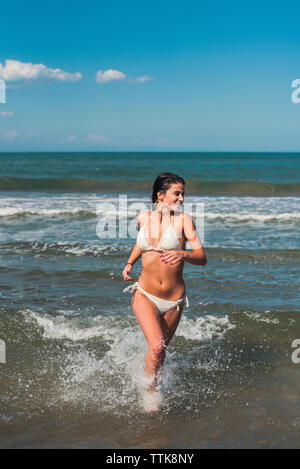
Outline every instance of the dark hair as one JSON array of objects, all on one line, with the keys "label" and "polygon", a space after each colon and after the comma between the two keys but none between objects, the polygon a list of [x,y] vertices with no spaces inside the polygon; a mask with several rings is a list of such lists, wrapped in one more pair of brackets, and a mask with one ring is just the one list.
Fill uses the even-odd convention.
[{"label": "dark hair", "polygon": [[180,183],[184,185],[185,185],[185,183],[184,179],[177,175],[173,173],[167,172],[165,172],[158,175],[153,184],[152,191],[152,203],[153,203],[157,202],[158,198],[157,197],[157,193],[160,192],[164,193],[170,188],[171,184],[176,183]]}]

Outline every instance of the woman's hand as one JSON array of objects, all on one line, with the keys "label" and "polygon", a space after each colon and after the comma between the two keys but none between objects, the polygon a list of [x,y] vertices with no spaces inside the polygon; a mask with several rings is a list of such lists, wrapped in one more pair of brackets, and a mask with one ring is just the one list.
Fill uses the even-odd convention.
[{"label": "woman's hand", "polygon": [[184,260],[184,251],[162,251],[160,254],[160,258],[162,262],[167,263],[170,265],[172,265],[177,264],[183,260]]},{"label": "woman's hand", "polygon": [[131,269],[132,271],[133,266],[131,264],[127,264],[124,269],[122,273],[123,277],[125,281],[130,281],[135,280],[129,276]]}]

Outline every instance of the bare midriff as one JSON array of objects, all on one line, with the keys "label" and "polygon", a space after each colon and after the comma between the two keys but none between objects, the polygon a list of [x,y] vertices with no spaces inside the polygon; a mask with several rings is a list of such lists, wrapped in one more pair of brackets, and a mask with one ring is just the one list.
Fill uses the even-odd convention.
[{"label": "bare midriff", "polygon": [[[183,297],[185,292],[185,286],[183,276],[184,261],[182,260],[171,266],[170,262],[166,263],[162,262],[159,251],[145,251],[142,255],[142,271],[138,281],[139,285],[147,292],[160,298],[171,301],[175,301]],[[185,240],[181,239],[180,244],[182,245],[181,249],[185,250]]]}]

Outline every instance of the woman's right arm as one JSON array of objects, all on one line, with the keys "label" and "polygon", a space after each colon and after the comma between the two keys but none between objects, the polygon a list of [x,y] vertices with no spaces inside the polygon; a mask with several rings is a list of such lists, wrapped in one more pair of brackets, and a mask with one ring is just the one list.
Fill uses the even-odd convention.
[{"label": "woman's right arm", "polygon": [[[142,250],[138,247],[136,243],[133,249],[126,265],[122,273],[124,280],[129,281],[135,280],[133,278],[129,277],[129,275],[134,265],[140,257],[142,253]],[[138,214],[138,230],[140,229],[140,225],[139,216]]]}]

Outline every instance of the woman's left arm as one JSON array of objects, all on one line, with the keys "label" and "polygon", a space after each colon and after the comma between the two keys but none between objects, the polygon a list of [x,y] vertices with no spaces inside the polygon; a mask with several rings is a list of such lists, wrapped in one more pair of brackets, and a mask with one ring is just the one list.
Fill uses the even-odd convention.
[{"label": "woman's left arm", "polygon": [[201,241],[199,237],[194,223],[190,215],[184,212],[182,215],[183,217],[183,229],[184,235],[186,239],[189,243],[193,251],[162,251],[161,255],[161,260],[166,263],[173,265],[183,260],[192,264],[204,266],[207,262],[207,259]]},{"label": "woman's left arm", "polygon": [[200,239],[197,232],[194,222],[191,217],[188,213],[183,213],[183,220],[184,234],[192,249],[192,251],[183,251],[184,257],[183,255],[184,261],[188,262],[192,264],[204,266],[207,262],[207,259]]}]

